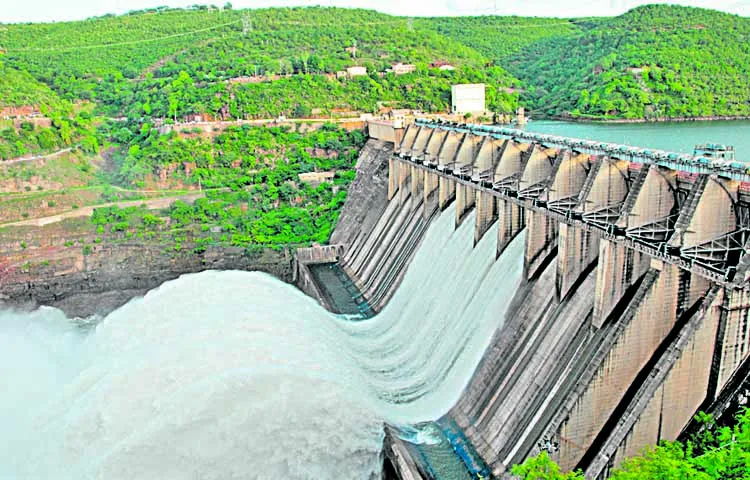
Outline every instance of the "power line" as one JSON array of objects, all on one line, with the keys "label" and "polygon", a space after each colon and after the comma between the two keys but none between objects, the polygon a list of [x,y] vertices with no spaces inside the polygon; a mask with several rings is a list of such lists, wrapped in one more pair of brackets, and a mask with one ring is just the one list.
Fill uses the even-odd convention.
[{"label": "power line", "polygon": [[243,35],[247,35],[250,32],[252,32],[253,28],[252,20],[249,14],[243,14],[242,22],[243,26]]},{"label": "power line", "polygon": [[[242,19],[200,29],[158,37],[120,42],[89,45],[82,45],[58,48],[22,48],[16,49],[8,48],[6,53],[17,53],[21,52],[42,53],[48,52],[55,53],[62,53],[113,47],[125,46],[153,42],[197,34],[241,23],[243,27],[243,34],[247,35],[255,30],[252,19],[248,15],[244,15]],[[409,30],[413,30],[414,24],[414,17],[404,18],[384,21],[337,24],[312,23],[299,21],[269,21],[268,25],[294,25],[302,27],[324,28],[328,26],[338,26],[355,27],[362,26],[404,24]],[[543,28],[560,25],[574,25],[569,21],[537,24],[520,25],[510,24],[502,25],[503,28]],[[430,22],[432,19],[418,19]]]}]

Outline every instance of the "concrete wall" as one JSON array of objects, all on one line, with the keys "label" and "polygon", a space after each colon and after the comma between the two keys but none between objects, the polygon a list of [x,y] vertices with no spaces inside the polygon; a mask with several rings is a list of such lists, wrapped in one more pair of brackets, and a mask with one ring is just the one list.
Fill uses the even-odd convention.
[{"label": "concrete wall", "polygon": [[403,122],[386,121],[376,120],[371,120],[367,122],[368,137],[372,139],[379,140],[396,144],[400,143],[404,131]]},{"label": "concrete wall", "polygon": [[[506,475],[510,467],[539,452],[549,438],[560,446],[554,456],[565,469],[584,468],[588,479],[600,475],[608,466],[660,438],[676,438],[699,406],[716,398],[750,352],[748,289],[695,262],[690,249],[737,230],[737,184],[726,179],[681,173],[655,165],[648,165],[448,130],[426,130],[408,130],[401,145],[402,155],[391,158],[390,202],[373,232],[361,245],[362,253],[347,253],[345,263],[355,278],[366,279],[361,287],[379,299],[378,283],[398,284],[388,270],[403,272],[408,245],[417,244],[430,213],[427,203],[433,201],[436,209],[457,201],[457,225],[471,208],[476,209],[475,241],[479,240],[493,223],[498,221],[497,255],[502,255],[510,240],[526,227],[525,261],[526,281],[517,291],[504,325],[498,330],[469,384],[450,414],[497,477]],[[741,260],[750,266],[750,256]]]}]

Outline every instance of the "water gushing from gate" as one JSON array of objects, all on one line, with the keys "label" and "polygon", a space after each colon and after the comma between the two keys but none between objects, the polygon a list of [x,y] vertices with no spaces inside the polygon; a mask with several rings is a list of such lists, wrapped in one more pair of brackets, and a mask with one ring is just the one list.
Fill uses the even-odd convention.
[{"label": "water gushing from gate", "polygon": [[0,477],[89,479],[188,478],[373,478],[379,473],[383,421],[401,425],[439,418],[455,403],[503,318],[522,275],[524,235],[517,237],[499,260],[495,261],[496,226],[473,248],[473,215],[455,230],[455,211],[451,207],[432,224],[394,298],[379,315],[365,322],[350,322],[330,314],[296,289],[264,274],[241,272],[209,272],[181,277],[113,312],[88,333],[68,321],[56,310],[44,309],[32,314],[0,313],[2,377],[8,384],[0,408],[0,420],[6,426],[0,458]]}]

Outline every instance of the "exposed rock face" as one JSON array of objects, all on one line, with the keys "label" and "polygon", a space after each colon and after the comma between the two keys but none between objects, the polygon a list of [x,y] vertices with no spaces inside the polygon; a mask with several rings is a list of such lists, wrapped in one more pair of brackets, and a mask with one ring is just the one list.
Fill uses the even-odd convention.
[{"label": "exposed rock face", "polygon": [[387,194],[389,161],[394,148],[392,143],[370,139],[361,152],[356,165],[356,177],[349,188],[347,199],[332,237],[330,243],[348,246],[352,245],[356,238],[363,233],[367,234],[373,230],[388,202]]},{"label": "exposed rock face", "polygon": [[21,308],[31,308],[41,305],[53,306],[64,311],[70,316],[86,317],[95,314],[105,315],[131,299],[183,274],[211,270],[244,270],[263,271],[287,282],[292,281],[292,257],[289,251],[265,250],[258,254],[248,255],[245,250],[238,248],[211,248],[202,254],[165,252],[163,246],[136,244],[101,245],[89,255],[83,255],[80,249],[72,249],[65,258],[56,258],[51,262],[34,263],[33,259],[29,261],[32,268],[1,272],[0,304]]}]

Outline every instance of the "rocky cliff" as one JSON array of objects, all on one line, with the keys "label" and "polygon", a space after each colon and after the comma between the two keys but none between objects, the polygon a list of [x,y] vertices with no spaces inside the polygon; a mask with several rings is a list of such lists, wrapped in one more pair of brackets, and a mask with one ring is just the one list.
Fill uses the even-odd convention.
[{"label": "rocky cliff", "polygon": [[7,229],[0,231],[0,304],[16,308],[32,308],[41,304],[60,308],[69,315],[82,317],[109,313],[129,300],[183,274],[211,270],[249,270],[266,272],[286,282],[292,282],[292,256],[289,250],[261,250],[252,254],[241,248],[212,247],[201,253],[194,253],[188,244],[180,251],[144,240],[113,242],[106,238],[97,244],[90,236],[91,228],[81,219],[38,228]]}]

